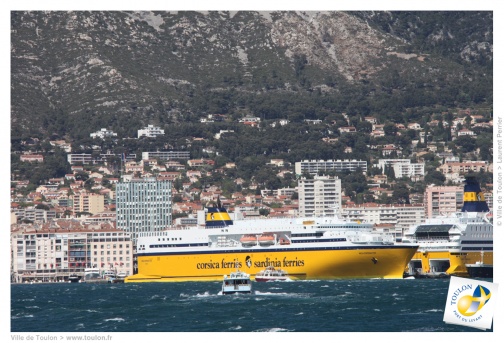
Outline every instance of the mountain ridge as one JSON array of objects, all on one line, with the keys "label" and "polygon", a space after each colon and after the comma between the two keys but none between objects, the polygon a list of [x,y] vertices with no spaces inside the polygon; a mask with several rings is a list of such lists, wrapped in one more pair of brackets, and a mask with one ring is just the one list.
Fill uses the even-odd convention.
[{"label": "mountain ridge", "polygon": [[[178,12],[129,12],[119,11],[97,12],[28,12],[12,11],[11,16],[11,106],[11,124],[14,135],[24,131],[34,134],[67,136],[79,139],[102,127],[109,127],[124,136],[134,136],[133,127],[150,123],[162,125],[182,121],[193,121],[210,113],[240,114],[245,113],[260,115],[272,119],[289,115],[278,110],[256,113],[267,102],[289,102],[292,94],[308,104],[316,93],[323,96],[332,104],[324,111],[359,113],[379,111],[390,112],[385,101],[399,103],[398,110],[436,104],[442,101],[447,105],[491,104],[493,37],[490,12],[300,12],[287,11],[267,12],[240,11]],[[458,27],[464,27],[463,33],[457,34]],[[360,103],[354,108],[350,106],[351,102]],[[411,100],[411,92],[419,96]]]}]

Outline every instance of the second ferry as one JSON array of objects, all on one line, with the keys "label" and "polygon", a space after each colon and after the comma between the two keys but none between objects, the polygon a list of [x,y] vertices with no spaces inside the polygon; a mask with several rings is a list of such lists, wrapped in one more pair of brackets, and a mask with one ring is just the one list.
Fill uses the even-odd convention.
[{"label": "second ferry", "polygon": [[441,216],[429,219],[424,223],[412,227],[405,235],[402,241],[406,243],[412,243],[419,244],[419,248],[408,265],[407,274],[416,276],[443,274],[459,276],[470,276],[466,266],[478,263],[485,264],[488,269],[493,267],[493,224],[490,219],[490,211],[476,178],[468,175],[465,182],[464,191],[464,203],[461,211],[447,216]]},{"label": "second ferry", "polygon": [[205,209],[205,225],[183,229],[170,229],[154,233],[140,233],[137,243],[137,253],[138,273],[126,278],[124,282],[221,281],[228,274],[238,267],[254,279],[256,274],[268,267],[280,268],[286,271],[292,280],[370,278],[402,279],[406,267],[418,248],[417,244],[396,243],[392,235],[374,232],[371,224],[344,221],[336,217],[290,218],[284,219],[231,220],[229,213],[218,202],[216,206]]}]

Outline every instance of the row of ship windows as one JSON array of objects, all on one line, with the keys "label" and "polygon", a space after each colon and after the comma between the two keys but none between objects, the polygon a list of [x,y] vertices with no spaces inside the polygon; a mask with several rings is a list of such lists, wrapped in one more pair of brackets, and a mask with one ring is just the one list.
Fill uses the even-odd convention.
[{"label": "row of ship windows", "polygon": [[314,234],[313,233],[307,234],[292,234],[293,239],[295,237],[322,237],[323,233],[322,232],[318,232]]},{"label": "row of ship windows", "polygon": [[473,227],[472,226],[471,231],[490,231],[494,228],[493,227],[487,226],[475,226],[477,227]]},{"label": "row of ship windows", "polygon": [[472,241],[465,240],[461,242],[462,245],[469,244],[493,244],[493,241],[492,240],[488,241]]},{"label": "row of ship windows", "polygon": [[344,238],[338,238],[334,239],[327,239],[309,240],[293,240],[293,243],[317,243],[336,242],[344,242],[347,240]]}]

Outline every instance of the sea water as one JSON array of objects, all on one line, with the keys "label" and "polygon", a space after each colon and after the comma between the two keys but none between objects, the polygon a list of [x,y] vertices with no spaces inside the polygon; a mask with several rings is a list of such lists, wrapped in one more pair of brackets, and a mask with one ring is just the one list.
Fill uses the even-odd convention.
[{"label": "sea water", "polygon": [[385,280],[367,280],[296,281],[253,282],[252,294],[221,295],[221,282],[144,283],[112,284],[62,283],[44,284],[11,284],[10,332],[14,333],[39,332],[249,332],[467,332],[484,332],[478,329],[443,323],[443,316],[450,279],[419,279]]}]

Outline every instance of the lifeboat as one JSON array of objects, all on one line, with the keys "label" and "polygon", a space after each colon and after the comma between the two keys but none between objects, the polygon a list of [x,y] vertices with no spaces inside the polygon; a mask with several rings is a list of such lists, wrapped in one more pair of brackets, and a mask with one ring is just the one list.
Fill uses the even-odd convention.
[{"label": "lifeboat", "polygon": [[241,237],[240,242],[241,242],[243,246],[252,246],[257,244],[257,239],[256,235],[245,235]]},{"label": "lifeboat", "polygon": [[267,233],[265,233],[261,235],[258,240],[260,245],[271,245],[275,243],[275,237],[273,234]]}]

